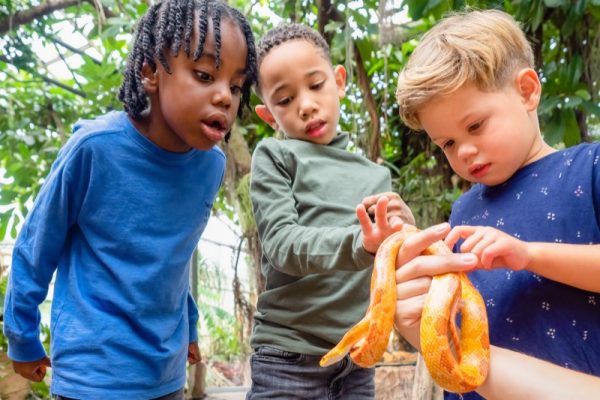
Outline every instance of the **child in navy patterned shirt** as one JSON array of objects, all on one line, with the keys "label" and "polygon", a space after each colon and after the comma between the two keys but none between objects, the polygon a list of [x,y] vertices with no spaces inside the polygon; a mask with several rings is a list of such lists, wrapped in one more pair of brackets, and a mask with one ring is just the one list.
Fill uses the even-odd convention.
[{"label": "child in navy patterned shirt", "polygon": [[[468,274],[486,302],[490,327],[490,344],[530,355],[567,368],[600,376],[600,193],[600,144],[584,144],[557,151],[543,141],[536,112],[541,96],[541,83],[535,71],[532,50],[522,31],[512,17],[500,11],[471,11],[448,17],[424,36],[399,78],[397,94],[401,117],[410,128],[425,131],[435,144],[441,147],[454,171],[475,185],[454,204],[450,220],[453,229],[448,233],[447,224],[438,227],[438,233],[424,233],[412,240],[399,256],[397,317],[396,325],[408,339],[418,346],[418,329],[423,297],[428,289],[431,275],[443,271],[477,269]],[[450,256],[416,257],[425,246],[447,234],[446,243],[462,253]],[[464,399],[481,398],[477,393],[468,393]],[[456,394],[446,394],[446,398],[458,398]]]}]

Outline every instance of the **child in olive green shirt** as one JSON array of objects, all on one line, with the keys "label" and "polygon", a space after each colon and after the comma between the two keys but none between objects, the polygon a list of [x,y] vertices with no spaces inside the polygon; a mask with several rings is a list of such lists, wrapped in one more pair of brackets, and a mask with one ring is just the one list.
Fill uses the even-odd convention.
[{"label": "child in olive green shirt", "polygon": [[[255,350],[251,363],[253,384],[247,399],[268,398],[374,398],[373,370],[358,367],[347,357],[338,363],[324,369],[319,366],[318,360],[338,342],[346,331],[364,316],[368,305],[370,281],[374,254],[382,240],[403,225],[392,216],[412,224],[414,220],[410,211],[397,194],[391,192],[390,170],[348,150],[349,135],[338,132],[339,100],[343,95],[346,75],[343,66],[332,67],[327,44],[319,34],[305,26],[294,24],[279,27],[269,32],[258,45],[259,83],[257,91],[265,103],[256,107],[256,113],[274,129],[283,131],[286,140],[266,139],[258,145],[253,155],[251,187],[251,196],[263,252],[262,271],[266,278],[266,290],[259,296],[251,345]],[[365,196],[378,195],[374,225],[361,234],[361,224],[372,226],[362,203]]]}]

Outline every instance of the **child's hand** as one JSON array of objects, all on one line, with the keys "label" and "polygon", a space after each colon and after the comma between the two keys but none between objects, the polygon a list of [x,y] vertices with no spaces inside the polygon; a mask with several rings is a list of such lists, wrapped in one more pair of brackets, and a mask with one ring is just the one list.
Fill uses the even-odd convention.
[{"label": "child's hand", "polygon": [[188,350],[188,355],[187,359],[189,364],[192,365],[202,361],[201,353],[197,342],[191,342],[193,343],[189,343]]},{"label": "child's hand", "polygon": [[27,379],[36,382],[41,382],[46,374],[46,368],[52,366],[48,357],[45,357],[39,360],[30,362],[24,362],[12,361],[14,371],[22,376]]},{"label": "child's hand", "polygon": [[471,253],[476,255],[479,259],[479,266],[486,269],[490,269],[500,267],[505,268],[509,268],[516,271],[524,269],[528,266],[531,261],[531,254],[529,253],[527,243],[520,240],[495,228],[479,226],[456,226],[450,232],[444,242],[452,249],[459,239],[465,239],[460,248],[461,253]]},{"label": "child's hand", "polygon": [[470,254],[430,255],[419,256],[426,248],[435,242],[444,238],[450,229],[449,224],[445,223],[428,228],[408,237],[400,249],[397,259],[396,282],[397,298],[394,324],[399,333],[409,341],[415,348],[420,349],[420,321],[425,298],[431,284],[432,276],[448,272],[469,271],[477,266],[477,258]]},{"label": "child's hand", "polygon": [[400,221],[404,223],[415,224],[414,216],[406,204],[401,198],[399,194],[394,192],[384,192],[366,197],[362,200],[362,203],[368,212],[369,215],[374,216],[377,202],[381,197],[386,197],[389,201],[387,208],[387,213],[388,223],[392,224],[392,225]]},{"label": "child's hand", "polygon": [[363,235],[363,248],[370,253],[375,253],[383,241],[391,234],[402,229],[403,222],[398,218],[390,221],[388,218],[388,205],[389,201],[387,197],[383,196],[378,199],[375,208],[375,224],[372,223],[365,207],[362,203],[357,206],[356,210],[356,214],[360,224]]}]

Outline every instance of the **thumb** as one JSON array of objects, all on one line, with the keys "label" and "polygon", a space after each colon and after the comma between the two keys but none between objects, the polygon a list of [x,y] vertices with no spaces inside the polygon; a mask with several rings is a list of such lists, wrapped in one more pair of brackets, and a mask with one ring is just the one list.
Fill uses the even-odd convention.
[{"label": "thumb", "polygon": [[402,227],[404,222],[403,221],[399,216],[391,216],[388,222],[390,226],[393,230],[400,230]]}]

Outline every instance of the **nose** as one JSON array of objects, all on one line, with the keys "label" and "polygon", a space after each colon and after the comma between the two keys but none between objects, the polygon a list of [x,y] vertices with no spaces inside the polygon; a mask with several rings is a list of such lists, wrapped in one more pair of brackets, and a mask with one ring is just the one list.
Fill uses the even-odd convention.
[{"label": "nose", "polygon": [[302,119],[306,119],[312,115],[318,110],[318,106],[315,100],[310,96],[304,96],[300,99],[299,106],[299,114]]},{"label": "nose", "polygon": [[219,84],[215,83],[212,98],[212,103],[215,105],[227,108],[231,106],[232,100],[232,95],[230,85],[227,83],[221,83]]},{"label": "nose", "polygon": [[472,143],[468,142],[464,142],[460,144],[458,148],[457,155],[460,159],[467,161],[478,153],[478,148]]}]

